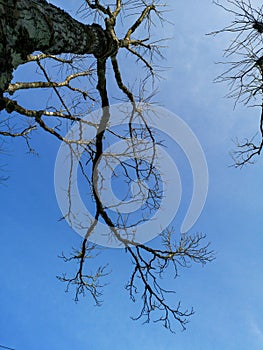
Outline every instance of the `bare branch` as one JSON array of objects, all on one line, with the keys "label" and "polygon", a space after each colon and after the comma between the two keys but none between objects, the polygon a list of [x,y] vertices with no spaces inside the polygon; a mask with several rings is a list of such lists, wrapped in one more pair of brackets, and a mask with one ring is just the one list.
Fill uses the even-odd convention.
[{"label": "bare branch", "polygon": [[48,59],[46,58],[52,59],[61,63],[72,64],[74,61],[74,59],[69,59],[69,60],[62,58],[58,56],[47,54],[46,54],[40,53],[42,54],[32,55],[28,55],[27,58],[27,62],[39,61],[43,59]]},{"label": "bare branch", "polygon": [[129,29],[126,34],[124,38],[124,40],[130,40],[131,35],[135,32],[135,31],[141,24],[144,20],[149,14],[151,11],[155,11],[156,9],[154,4],[153,4],[146,6],[139,17]]},{"label": "bare branch", "polygon": [[82,245],[81,249],[78,253],[75,249],[73,254],[69,257],[66,257],[63,252],[60,257],[64,262],[68,262],[74,260],[78,263],[78,268],[76,274],[71,278],[67,277],[65,273],[61,276],[56,276],[60,281],[66,283],[66,292],[68,292],[71,287],[75,287],[75,296],[74,300],[77,302],[79,301],[79,297],[81,296],[85,297],[87,292],[91,295],[95,302],[97,306],[101,305],[101,299],[102,293],[101,289],[106,285],[99,282],[101,278],[106,276],[110,273],[105,271],[108,265],[99,267],[95,273],[91,273],[87,274],[84,270],[84,262],[88,259],[95,258],[98,254],[93,254],[94,250],[96,249],[95,245],[88,245],[87,239],[84,239]]},{"label": "bare branch", "polygon": [[[250,0],[226,0],[227,6],[225,6],[216,1],[215,4],[234,16],[232,23],[221,30],[216,31],[209,34],[217,34],[225,32],[234,33],[234,38],[231,43],[225,51],[226,63],[229,67],[224,73],[217,77],[216,81],[221,82],[228,82],[230,87],[228,97],[235,98],[235,104],[239,101],[247,104],[259,97],[262,101],[263,89],[263,67],[262,62],[263,58],[263,4],[257,8],[253,7]],[[235,162],[235,167],[241,167],[246,164],[253,163],[255,155],[260,155],[263,145],[263,117],[262,113],[263,105],[260,103],[261,114],[259,127],[261,140],[258,145],[254,144],[253,139],[249,140],[247,139],[241,143],[237,142],[237,146],[238,150],[233,153],[233,158]],[[230,56],[236,58],[229,62]]]},{"label": "bare branch", "polygon": [[95,101],[95,99],[94,98],[90,96],[88,92],[78,88],[70,86],[70,81],[79,77],[88,76],[91,74],[89,71],[83,71],[85,72],[81,72],[69,75],[63,82],[53,82],[49,80],[50,81],[45,82],[41,81],[29,82],[17,82],[13,84],[9,84],[7,91],[10,95],[14,94],[17,90],[27,89],[46,88],[55,88],[66,87],[73,91],[78,92],[82,95],[84,99],[89,98],[93,101]]},{"label": "bare branch", "polygon": [[30,127],[26,128],[20,132],[15,132],[15,133],[7,131],[1,131],[0,129],[0,134],[1,136],[18,137],[23,137],[29,134],[31,131],[36,130],[36,125],[32,125],[34,126],[28,126]]},{"label": "bare branch", "polygon": [[109,6],[107,8],[102,5],[101,4],[99,0],[94,0],[94,3],[91,2],[91,0],[86,0],[87,3],[90,8],[96,10],[100,11],[106,15],[111,15],[111,12]]},{"label": "bare branch", "polygon": [[[164,271],[167,270],[170,263],[173,265],[175,277],[178,277],[178,267],[190,267],[190,262],[198,262],[204,264],[214,259],[213,252],[208,250],[209,244],[205,245],[204,247],[200,247],[200,243],[206,237],[202,235],[190,236],[183,235],[178,245],[173,246],[171,241],[172,231],[167,231],[163,234],[164,244],[168,249],[166,250],[151,249],[149,246],[139,245],[134,249],[127,247],[127,251],[131,254],[134,264],[134,269],[129,282],[126,287],[130,294],[130,298],[135,302],[135,295],[138,294],[138,289],[136,279],[142,284],[142,308],[140,314],[135,319],[139,319],[145,317],[145,322],[149,322],[153,312],[157,315],[154,319],[154,322],[162,322],[164,326],[173,332],[172,319],[178,322],[184,330],[189,317],[194,314],[193,309],[181,311],[181,302],[178,302],[177,306],[171,307],[166,301],[165,294],[174,293],[161,287],[159,279],[162,279]],[[151,253],[145,255],[143,252]]]},{"label": "bare branch", "polygon": [[[94,53],[90,47],[87,52],[93,52],[92,62],[96,62],[94,78],[87,54],[80,56],[78,50],[70,56],[47,54],[48,48],[44,53],[25,55],[25,62],[36,62],[39,68],[37,72],[45,79],[29,82],[18,82],[10,83],[5,92],[11,95],[18,91],[33,89],[53,89],[56,99],[53,95],[47,99],[44,108],[28,109],[21,103],[4,96],[1,103],[8,113],[14,113],[14,118],[18,114],[35,124],[19,129],[5,127],[5,131],[0,131],[0,135],[13,137],[22,136],[27,140],[31,131],[35,130],[37,126],[64,143],[69,149],[68,183],[65,190],[68,203],[63,216],[71,225],[75,221],[84,234],[80,249],[74,249],[68,257],[62,253],[61,258],[66,262],[76,263],[76,270],[71,277],[65,274],[57,278],[66,284],[66,291],[73,287],[76,302],[81,295],[90,294],[97,305],[101,304],[102,284],[99,280],[107,274],[105,266],[101,266],[93,273],[89,271],[88,259],[97,257],[96,251],[98,246],[90,243],[90,239],[95,231],[99,220],[104,222],[109,239],[126,249],[134,264],[130,279],[126,287],[133,301],[140,291],[142,299],[142,308],[138,318],[145,317],[147,323],[153,316],[154,322],[160,322],[173,332],[173,321],[178,322],[184,330],[189,317],[193,314],[193,310],[182,310],[180,300],[171,306],[168,295],[173,291],[163,288],[162,278],[171,267],[174,277],[178,277],[178,269],[190,267],[194,262],[203,265],[213,260],[213,252],[209,250],[209,244],[203,244],[204,235],[181,235],[178,242],[174,241],[174,233],[171,229],[163,232],[162,241],[158,250],[149,244],[137,242],[135,232],[138,225],[150,219],[152,214],[158,210],[163,197],[162,180],[156,165],[156,148],[157,144],[155,131],[148,125],[146,116],[148,103],[153,91],[145,97],[146,84],[144,79],[139,87],[138,97],[125,82],[121,73],[122,69],[117,60],[119,49],[124,48],[147,68],[146,77],[156,73],[154,62],[155,57],[162,58],[160,41],[151,42],[151,29],[155,24],[152,17],[153,12],[162,22],[162,13],[157,7],[157,1],[131,0],[125,1],[115,0],[107,7],[102,0],[87,0],[78,12],[99,15],[104,19],[105,30],[97,22],[88,27],[92,38],[98,45]],[[141,213],[133,220],[129,214],[123,213],[113,204],[106,205],[101,198],[101,190],[103,186],[103,175],[99,167],[105,159],[105,168],[110,169],[114,177],[118,175],[112,163],[119,161],[119,166],[128,186],[137,180],[139,195],[133,195],[131,202],[141,205]],[[87,184],[88,192],[95,214],[88,224],[73,212],[73,193],[72,189],[74,181],[73,166],[75,159],[80,169],[80,175]],[[113,95],[109,92],[107,64],[110,57],[114,78],[120,91],[129,102],[129,107],[125,115],[128,127],[110,128],[111,116],[110,102]],[[134,19],[130,28],[124,28],[122,32],[126,33],[123,39],[117,37],[117,18],[122,19],[122,8],[129,9]],[[125,150],[113,152],[104,152],[113,140],[129,141]],[[103,109],[94,122],[83,117],[99,105]],[[70,136],[64,136],[73,123],[79,130],[78,140]],[[95,131],[92,140],[85,139],[84,126],[88,126]],[[258,70],[262,68],[260,59],[255,67],[248,66],[244,72],[244,76],[250,75],[254,68]],[[141,38],[131,38],[140,26],[143,32]],[[261,23],[257,22],[254,29],[261,33]],[[130,189],[123,198],[129,199]],[[83,84],[86,80],[89,85],[84,89]],[[87,27],[80,25],[80,31]],[[50,74],[51,64],[54,71]],[[146,157],[140,156],[145,151]],[[115,216],[111,213],[115,209]],[[261,57],[258,53],[257,60]]]}]

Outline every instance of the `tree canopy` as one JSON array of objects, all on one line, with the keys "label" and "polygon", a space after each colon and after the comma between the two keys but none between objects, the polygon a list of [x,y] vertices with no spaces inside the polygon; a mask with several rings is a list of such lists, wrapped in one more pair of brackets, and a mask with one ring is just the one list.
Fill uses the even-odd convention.
[{"label": "tree canopy", "polygon": [[[132,272],[126,287],[133,302],[140,290],[142,305],[138,318],[145,317],[146,323],[153,317],[167,328],[173,330],[172,321],[178,322],[184,329],[188,319],[193,313],[193,309],[183,309],[179,300],[174,306],[167,302],[166,295],[170,292],[162,286],[162,278],[165,273],[173,271],[174,276],[178,277],[179,269],[191,266],[192,262],[204,264],[213,260],[214,256],[208,244],[204,242],[205,234],[177,233],[171,226],[162,231],[158,248],[150,242],[140,242],[128,233],[130,229],[148,220],[154,212],[159,210],[163,196],[160,174],[156,165],[157,154],[156,147],[163,142],[150,125],[146,116],[154,93],[154,85],[161,69],[159,61],[163,59],[162,50],[165,38],[158,38],[152,29],[157,22],[164,25],[166,7],[156,1],[132,0],[126,2],[119,0],[109,4],[98,0],[86,2],[77,10],[83,21],[77,20],[61,9],[43,0],[0,0],[1,41],[0,48],[1,71],[0,88],[0,106],[1,110],[0,133],[2,138],[24,138],[30,152],[34,151],[30,142],[31,134],[40,129],[60,141],[67,147],[70,157],[77,158],[83,180],[89,189],[87,196],[95,206],[93,222],[83,223],[71,212],[73,178],[72,167],[68,167],[67,210],[63,218],[80,227],[85,233],[79,248],[67,255],[63,253],[61,257],[64,261],[76,263],[76,272],[71,276],[64,274],[58,278],[66,284],[66,289],[75,287],[75,301],[88,292],[99,306],[103,276],[108,273],[106,266],[100,266],[92,275],[86,272],[86,261],[96,255],[97,245],[91,242],[90,238],[100,219],[107,225],[107,236],[125,249],[133,264]],[[219,6],[235,16],[232,25],[211,34],[217,34],[223,31],[235,33],[235,37],[226,51],[227,59],[236,55],[240,58],[230,63],[230,68],[218,77],[218,81],[231,81],[231,96],[248,104],[256,98],[262,99],[262,8],[255,9],[250,2],[229,0],[225,6],[218,2]],[[129,191],[126,195],[134,204],[145,202],[140,216],[135,218],[117,211],[113,215],[111,208],[105,205],[101,198],[103,176],[100,166],[104,157],[104,167],[111,169],[114,159],[118,158],[122,173],[129,185],[136,180],[141,197],[135,195],[131,200]],[[260,155],[263,145],[263,118],[261,112],[260,123],[260,139],[257,145],[252,139],[238,144],[236,166],[241,166],[252,161],[256,155]],[[130,107],[124,111],[127,128],[110,128],[111,106],[114,96]],[[34,64],[41,80],[16,81],[14,73],[16,68]],[[123,73],[133,59],[143,74],[134,89]],[[105,150],[112,141],[130,140],[122,154],[112,153],[105,159]],[[29,93],[39,91],[38,107],[23,105],[23,93]],[[85,127],[96,131],[92,141],[85,139],[82,133]],[[93,119],[84,118],[99,107],[101,112]],[[70,133],[72,125],[78,125],[77,140]],[[263,103],[255,103],[263,112]],[[141,159],[143,153],[147,153],[147,158]]]},{"label": "tree canopy", "polygon": [[[1,0],[1,44],[0,49],[1,67],[0,93],[2,116],[0,133],[1,137],[24,138],[30,152],[34,152],[30,142],[31,134],[41,129],[65,144],[71,157],[77,158],[83,179],[89,188],[88,196],[94,205],[94,216],[92,222],[84,223],[72,213],[71,206],[72,202],[71,187],[73,183],[72,166],[68,167],[67,209],[64,219],[81,227],[85,233],[79,249],[74,249],[68,257],[63,253],[61,257],[64,261],[76,263],[76,273],[71,276],[64,274],[58,278],[66,284],[66,288],[75,287],[75,301],[88,292],[99,306],[102,284],[101,279],[107,272],[106,266],[99,266],[98,270],[91,275],[85,271],[88,258],[95,256],[98,246],[89,240],[100,219],[109,227],[106,234],[119,245],[123,247],[133,263],[133,269],[129,281],[126,286],[131,299],[135,302],[137,293],[141,292],[142,306],[138,318],[144,317],[148,323],[154,313],[155,321],[161,322],[166,328],[173,330],[172,320],[178,322],[184,329],[189,317],[193,314],[193,309],[183,309],[180,301],[172,305],[166,300],[166,294],[170,292],[162,286],[162,277],[167,270],[177,278],[179,268],[190,267],[192,262],[205,264],[213,259],[213,252],[209,250],[209,244],[203,242],[205,235],[176,234],[171,226],[160,232],[162,239],[159,247],[136,240],[136,232],[133,237],[127,232],[133,232],[137,225],[150,219],[151,213],[159,210],[163,196],[160,175],[156,166],[156,147],[160,142],[155,132],[148,123],[146,116],[154,89],[152,85],[158,76],[160,68],[155,61],[162,58],[163,38],[153,38],[152,27],[159,21],[162,25],[165,21],[165,7],[157,2],[153,1],[132,0],[127,2],[116,0],[114,4],[105,4],[100,1],[86,1],[78,11],[84,23],[78,21],[61,9],[45,1],[23,0]],[[119,156],[112,154],[107,157],[104,165],[110,169],[113,161],[117,157],[127,183],[137,182],[140,195],[130,198],[133,203],[145,203],[139,218],[134,218],[115,209],[115,213],[101,201],[101,183],[103,176],[99,166],[103,159],[108,143],[113,138],[117,140],[129,140],[128,148]],[[130,88],[122,71],[126,61],[124,53],[129,55],[138,63],[144,74],[139,83],[137,92]],[[110,105],[114,95],[129,104],[130,108],[124,112],[127,128],[111,128],[109,124],[112,117]],[[17,81],[12,77],[16,67],[35,64],[41,80]],[[23,92],[30,95],[31,91],[39,91],[40,106],[33,108],[23,105]],[[87,141],[82,134],[84,128],[96,129],[94,139]],[[99,107],[103,108],[95,121],[84,117]],[[78,139],[73,138],[69,131],[73,123],[78,125]],[[119,91],[110,87],[108,71],[112,72],[114,81]],[[52,98],[46,91],[53,91]],[[142,159],[145,152],[147,157]]]}]

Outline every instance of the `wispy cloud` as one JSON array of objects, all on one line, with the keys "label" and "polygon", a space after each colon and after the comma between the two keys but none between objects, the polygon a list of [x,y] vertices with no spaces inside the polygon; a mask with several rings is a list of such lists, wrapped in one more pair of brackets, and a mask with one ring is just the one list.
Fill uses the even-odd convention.
[{"label": "wispy cloud", "polygon": [[263,350],[263,329],[256,320],[251,320],[250,328],[252,333],[256,339],[256,340],[262,347]]}]

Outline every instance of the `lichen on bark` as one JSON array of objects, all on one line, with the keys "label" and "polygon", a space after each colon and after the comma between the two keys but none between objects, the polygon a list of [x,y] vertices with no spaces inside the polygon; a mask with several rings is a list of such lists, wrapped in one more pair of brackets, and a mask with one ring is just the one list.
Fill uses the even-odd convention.
[{"label": "lichen on bark", "polygon": [[73,53],[74,54],[92,54],[98,58],[107,51],[108,43],[108,37],[102,27],[98,25],[86,25],[75,20],[67,13],[61,9],[43,0],[0,0],[0,96],[6,90],[12,78],[12,72],[19,65],[27,61],[27,56],[35,51],[40,51],[44,53],[51,54]]}]

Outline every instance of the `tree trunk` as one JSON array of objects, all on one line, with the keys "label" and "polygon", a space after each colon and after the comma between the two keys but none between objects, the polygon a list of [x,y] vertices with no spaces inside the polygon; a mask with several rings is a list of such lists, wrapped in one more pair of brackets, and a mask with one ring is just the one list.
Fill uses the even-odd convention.
[{"label": "tree trunk", "polygon": [[108,43],[107,35],[99,25],[85,25],[72,18],[69,14],[55,6],[48,3],[44,0],[0,0],[0,97],[7,88],[12,78],[12,71],[19,65],[26,62],[27,56],[35,51],[40,51],[44,53],[51,54],[71,53],[78,54],[92,54],[97,57],[101,56],[107,51]]}]

